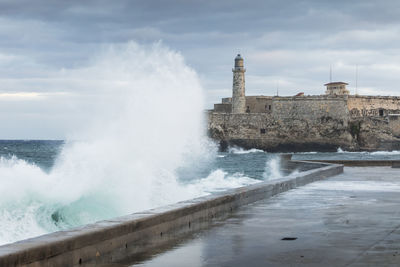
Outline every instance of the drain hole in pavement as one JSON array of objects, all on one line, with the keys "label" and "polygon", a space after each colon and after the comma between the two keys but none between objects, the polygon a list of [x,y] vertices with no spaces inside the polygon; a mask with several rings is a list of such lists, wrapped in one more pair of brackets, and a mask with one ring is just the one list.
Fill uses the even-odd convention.
[{"label": "drain hole in pavement", "polygon": [[297,237],[285,237],[280,240],[288,241],[292,241],[297,239]]}]

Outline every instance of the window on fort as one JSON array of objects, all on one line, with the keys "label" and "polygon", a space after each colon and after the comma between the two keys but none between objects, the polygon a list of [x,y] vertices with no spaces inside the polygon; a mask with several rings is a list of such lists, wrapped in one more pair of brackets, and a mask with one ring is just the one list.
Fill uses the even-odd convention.
[{"label": "window on fort", "polygon": [[379,116],[381,116],[381,118],[384,114],[384,110],[383,109],[379,109]]},{"label": "window on fort", "polygon": [[270,104],[268,108],[269,108],[269,109],[270,111],[272,107],[271,106]]},{"label": "window on fort", "polygon": [[266,129],[260,129],[260,133],[263,134],[267,133],[266,132]]}]

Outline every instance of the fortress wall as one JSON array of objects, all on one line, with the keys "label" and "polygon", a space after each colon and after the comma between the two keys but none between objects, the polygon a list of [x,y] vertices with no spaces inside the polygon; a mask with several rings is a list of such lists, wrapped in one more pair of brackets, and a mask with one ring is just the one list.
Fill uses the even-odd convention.
[{"label": "fortress wall", "polygon": [[[348,96],[348,108],[352,117],[377,116],[381,116],[379,115],[386,116],[392,113],[400,113],[400,97],[370,96]],[[380,108],[383,110],[381,114],[379,112]]]},{"label": "fortress wall", "polygon": [[[209,115],[208,126],[210,136],[219,141],[222,147],[229,145],[235,145],[247,148],[256,148],[271,151],[334,151],[339,147],[349,150],[400,150],[400,117],[386,116],[390,114],[400,114],[400,97],[380,97],[328,96],[309,96],[305,97],[262,97],[258,100],[257,97],[249,97],[249,104],[252,100],[256,108],[257,100],[264,104],[272,100],[272,113],[256,113],[234,114],[211,111]],[[366,113],[363,108],[364,116],[350,116],[349,106],[353,108],[355,103],[364,108],[370,107],[370,113]],[[379,116],[379,111],[385,107],[383,116]],[[265,108],[265,104],[259,108]]]},{"label": "fortress wall", "polygon": [[246,108],[248,107],[250,111],[250,113],[271,113],[272,111],[272,97],[262,96],[247,96],[246,99]]},{"label": "fortress wall", "polygon": [[209,117],[208,121],[209,125],[208,128],[213,129],[222,134],[219,139],[224,139],[225,137],[229,137],[229,139],[242,139],[263,138],[267,133],[261,133],[261,129],[270,129],[273,125],[273,119],[271,114],[267,113],[253,113],[237,114],[215,113],[209,113]]},{"label": "fortress wall", "polygon": [[320,123],[322,118],[328,118],[339,119],[347,122],[348,112],[345,97],[340,97],[314,96],[312,97],[276,97],[273,101],[273,113],[275,118],[280,119],[290,118],[293,119],[305,119],[313,123]]},{"label": "fortress wall", "polygon": [[230,103],[222,103],[220,104],[214,104],[214,111],[216,112],[227,113],[231,113],[232,111],[232,104]]},{"label": "fortress wall", "polygon": [[[304,117],[296,114],[296,118],[291,118],[288,113],[293,112],[297,112],[295,110],[284,113],[285,105],[282,105],[282,109],[279,114],[269,113],[256,113],[234,114],[213,112],[209,112],[208,125],[209,135],[214,139],[220,141],[222,149],[228,145],[235,145],[247,148],[256,148],[271,151],[313,151],[318,150],[335,151],[339,146],[344,147],[349,147],[352,143],[352,137],[348,130],[349,126],[349,121],[348,116],[341,116],[342,113],[348,112],[344,101],[336,101],[320,102],[318,106],[314,106],[306,101],[286,101],[291,106],[300,105],[305,109],[310,109],[315,111],[312,115]],[[334,109],[335,117],[326,112]],[[283,101],[278,101],[278,106]]]},{"label": "fortress wall", "polygon": [[393,135],[398,136],[400,137],[400,116],[398,115],[392,115],[390,116],[389,117],[389,127],[391,128]]}]

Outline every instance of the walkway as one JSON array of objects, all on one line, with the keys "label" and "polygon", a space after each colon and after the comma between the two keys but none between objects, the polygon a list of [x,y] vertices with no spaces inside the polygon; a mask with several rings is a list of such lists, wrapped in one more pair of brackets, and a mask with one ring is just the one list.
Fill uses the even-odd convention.
[{"label": "walkway", "polygon": [[216,221],[210,228],[199,233],[195,236],[184,240],[171,249],[135,266],[299,266],[400,266],[400,170],[387,167],[370,167],[354,168],[346,167],[344,174],[320,182],[316,182],[263,201],[241,208],[226,220]]}]

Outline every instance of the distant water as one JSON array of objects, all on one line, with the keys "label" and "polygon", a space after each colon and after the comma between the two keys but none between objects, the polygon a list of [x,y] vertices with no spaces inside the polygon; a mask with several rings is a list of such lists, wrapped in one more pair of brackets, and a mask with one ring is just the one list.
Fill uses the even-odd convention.
[{"label": "distant water", "polygon": [[[227,152],[222,152],[218,153],[217,157],[210,166],[199,168],[197,173],[200,177],[205,175],[212,169],[222,169],[230,175],[237,173],[241,173],[248,177],[259,179],[263,174],[265,170],[265,162],[270,159],[275,157],[277,153],[266,153],[261,150],[254,149],[248,150],[237,148],[232,148]],[[37,166],[47,172],[51,170],[56,158],[62,149],[65,143],[61,140],[0,140],[0,157],[9,159],[14,156],[20,159]],[[293,159],[300,160],[322,159],[331,160],[400,160],[400,151],[355,152],[349,152],[339,149],[338,152],[306,152],[293,154]],[[185,172],[190,170],[180,169],[181,175],[183,177]]]},{"label": "distant water", "polygon": [[[265,153],[261,150],[254,149],[250,150],[244,150],[240,148],[232,148],[227,152],[220,152],[212,162],[207,162],[207,166],[202,165],[192,166],[188,169],[182,168],[178,169],[179,177],[184,181],[189,181],[198,177],[205,177],[214,170],[223,170],[228,175],[234,175],[239,173],[247,177],[255,179],[261,179],[265,170],[265,165],[268,160],[276,158],[278,154],[272,153]],[[0,140],[0,156],[3,160],[13,158],[25,161],[27,163],[38,166],[44,171],[49,172],[53,166],[57,157],[62,150],[65,143],[63,140]]]},{"label": "distant water", "polygon": [[301,160],[323,159],[328,160],[400,160],[400,151],[388,151],[366,152],[350,152],[344,151],[339,148],[337,152],[315,152],[295,153],[292,159]]},{"label": "distant water", "polygon": [[0,157],[7,159],[9,159],[14,156],[29,163],[34,164],[38,166],[44,170],[48,172],[54,164],[55,159],[61,150],[63,145],[64,145],[64,141],[56,140],[0,140]]},{"label": "distant water", "polygon": [[[63,149],[67,144],[62,141],[37,141],[33,140],[19,141],[0,140],[0,244],[12,242],[22,239],[101,220],[120,215],[127,211],[132,212],[141,210],[139,203],[124,204],[119,202],[113,203],[113,198],[107,198],[107,185],[98,185],[96,179],[79,185],[79,181],[68,176],[68,164],[61,177],[57,172],[52,175],[58,159],[62,154]],[[279,159],[278,154],[265,152],[256,149],[248,150],[237,148],[232,148],[227,152],[214,153],[212,157],[202,162],[197,161],[189,164],[184,164],[175,170],[176,183],[160,181],[154,185],[155,195],[146,196],[152,198],[157,197],[155,202],[151,202],[153,206],[162,205],[175,200],[156,192],[162,192],[167,196],[170,194],[177,195],[176,201],[186,199],[259,182],[278,178],[282,176],[279,170]],[[400,159],[400,151],[386,152],[345,152],[341,150],[334,153],[320,153],[314,152],[294,154],[294,159],[369,159],[373,160],[388,159]],[[145,186],[146,175],[123,182],[123,188],[115,187],[114,190],[122,190],[121,194],[125,194],[139,186]],[[115,173],[109,173],[110,181],[118,181],[119,175],[117,168]],[[101,183],[107,183],[107,180],[97,180]],[[89,170],[83,169],[83,171],[95,172],[97,170]],[[143,206],[143,210],[152,206]],[[117,209],[122,205],[125,209]],[[68,197],[74,197],[72,202]],[[79,179],[86,179],[84,175]]]}]

